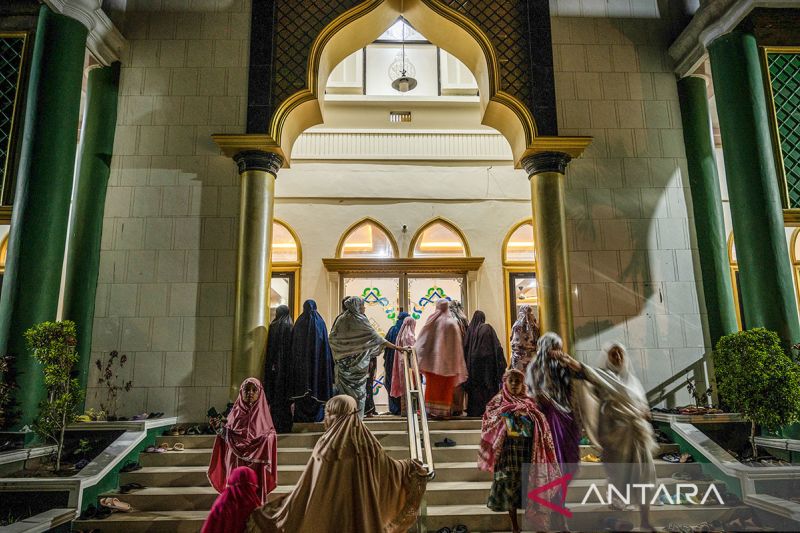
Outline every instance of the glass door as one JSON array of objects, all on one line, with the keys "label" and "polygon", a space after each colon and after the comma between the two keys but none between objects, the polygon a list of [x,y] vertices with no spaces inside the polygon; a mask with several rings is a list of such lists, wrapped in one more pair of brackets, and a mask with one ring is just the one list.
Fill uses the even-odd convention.
[{"label": "glass door", "polygon": [[297,316],[294,307],[295,297],[295,272],[273,272],[271,277],[270,294],[270,322],[275,318],[276,308],[281,305],[287,305],[290,309],[290,314],[293,318]]},{"label": "glass door", "polygon": [[[342,277],[342,298],[349,296],[359,296],[365,301],[366,315],[375,329],[384,337],[395,321],[399,312],[401,297],[401,275],[383,276],[363,276],[350,275]],[[378,412],[384,412],[388,410],[388,396],[384,382],[384,360],[382,352],[378,359],[376,375],[373,387],[374,401]]]},{"label": "glass door", "polygon": [[465,299],[466,295],[466,279],[464,275],[456,274],[430,275],[408,275],[406,281],[406,309],[417,320],[416,333],[418,334],[429,316],[433,313],[437,301],[441,299],[458,300],[464,304],[465,312],[467,308]]},{"label": "glass door", "polygon": [[509,292],[510,320],[512,325],[515,321],[521,306],[526,304],[534,306],[534,316],[539,317],[538,300],[538,289],[536,275],[532,272],[509,272]]}]

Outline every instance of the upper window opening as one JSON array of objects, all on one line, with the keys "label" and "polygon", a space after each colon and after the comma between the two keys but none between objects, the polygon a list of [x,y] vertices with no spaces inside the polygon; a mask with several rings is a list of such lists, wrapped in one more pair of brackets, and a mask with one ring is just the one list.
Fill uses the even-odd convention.
[{"label": "upper window opening", "polygon": [[344,258],[391,258],[396,257],[396,246],[385,228],[377,222],[370,220],[365,220],[352,227],[345,235],[340,243],[337,256]]},{"label": "upper window opening", "polygon": [[283,223],[279,221],[273,221],[273,228],[271,258],[272,263],[295,263],[300,261],[300,250],[298,241],[290,229]]},{"label": "upper window opening", "polygon": [[509,263],[525,263],[530,264],[535,263],[536,258],[535,255],[534,230],[532,223],[527,221],[519,224],[513,231],[507,240],[504,251],[504,262]]},{"label": "upper window opening", "polygon": [[412,244],[413,256],[422,258],[431,257],[465,257],[469,256],[468,249],[465,240],[459,231],[453,225],[441,220],[437,220],[426,225],[419,231]]}]

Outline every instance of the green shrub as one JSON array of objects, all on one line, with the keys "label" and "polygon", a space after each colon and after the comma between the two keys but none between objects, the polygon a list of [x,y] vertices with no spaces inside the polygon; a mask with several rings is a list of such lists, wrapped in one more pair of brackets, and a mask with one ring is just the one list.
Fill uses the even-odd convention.
[{"label": "green shrub", "polygon": [[67,426],[75,421],[77,408],[83,396],[77,380],[72,377],[73,368],[79,357],[76,351],[76,327],[74,322],[68,321],[44,322],[34,326],[25,332],[25,338],[34,358],[42,365],[47,396],[40,404],[38,417],[34,423],[34,430],[42,439],[53,442],[57,445],[56,462],[56,471],[60,470],[61,459],[64,442],[64,433]]},{"label": "green shrub", "polygon": [[754,457],[756,453],[754,439],[757,425],[772,431],[800,420],[800,367],[784,350],[777,334],[761,327],[728,335],[720,338],[714,353],[715,374],[721,401],[731,410],[738,412],[751,423],[751,443]]}]

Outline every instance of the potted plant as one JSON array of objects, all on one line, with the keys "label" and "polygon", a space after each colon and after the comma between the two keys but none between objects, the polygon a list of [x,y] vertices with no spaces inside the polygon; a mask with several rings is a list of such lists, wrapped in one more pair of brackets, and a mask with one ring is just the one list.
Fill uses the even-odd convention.
[{"label": "potted plant", "polygon": [[67,426],[75,421],[77,408],[83,396],[77,380],[72,377],[73,368],[79,359],[76,350],[76,330],[75,323],[71,321],[44,322],[32,327],[25,332],[25,338],[34,358],[42,365],[47,396],[40,404],[38,417],[34,422],[34,430],[44,440],[53,442],[57,445],[55,470],[59,472],[64,444],[64,433]]},{"label": "potted plant", "polygon": [[751,423],[750,440],[753,456],[757,456],[755,443],[756,427],[773,430],[800,420],[800,366],[783,348],[777,334],[762,328],[755,328],[747,331],[738,332],[722,337],[717,344],[714,354],[715,373],[720,399],[731,411],[738,412]]}]

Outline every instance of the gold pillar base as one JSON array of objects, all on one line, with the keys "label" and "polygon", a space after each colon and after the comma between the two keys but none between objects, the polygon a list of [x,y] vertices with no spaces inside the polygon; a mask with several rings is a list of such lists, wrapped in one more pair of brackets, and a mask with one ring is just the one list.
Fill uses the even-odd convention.
[{"label": "gold pillar base", "polygon": [[571,289],[566,229],[564,172],[570,159],[569,155],[558,152],[547,152],[534,155],[524,160],[523,165],[528,172],[530,180],[537,269],[538,294],[540,305],[540,327],[542,332],[552,331],[560,335],[564,342],[564,348],[567,352],[573,347],[574,335],[571,301]]},{"label": "gold pillar base", "polygon": [[282,163],[282,158],[277,154],[255,150],[239,152],[234,158],[239,167],[241,179],[240,206],[234,317],[234,332],[229,397],[233,401],[238,395],[241,382],[250,376],[263,380],[269,312],[272,230],[274,211],[274,191],[276,174]]}]

